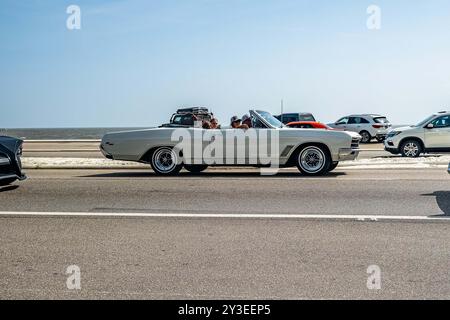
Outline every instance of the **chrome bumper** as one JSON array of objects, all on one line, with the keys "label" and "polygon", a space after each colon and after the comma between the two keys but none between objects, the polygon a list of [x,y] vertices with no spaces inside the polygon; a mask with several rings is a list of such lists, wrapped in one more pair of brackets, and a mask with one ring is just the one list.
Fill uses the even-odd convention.
[{"label": "chrome bumper", "polygon": [[359,149],[347,148],[341,148],[340,150],[339,148],[339,153],[338,158],[339,156],[339,161],[351,160],[355,160],[358,156],[360,151]]}]

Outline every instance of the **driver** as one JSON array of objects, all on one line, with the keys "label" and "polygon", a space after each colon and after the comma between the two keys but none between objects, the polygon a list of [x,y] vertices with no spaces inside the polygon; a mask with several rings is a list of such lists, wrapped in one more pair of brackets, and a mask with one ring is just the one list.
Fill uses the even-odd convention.
[{"label": "driver", "polygon": [[242,123],[243,125],[247,125],[250,129],[252,127],[252,123],[251,118],[248,114],[244,114],[246,115],[243,115],[242,119]]}]

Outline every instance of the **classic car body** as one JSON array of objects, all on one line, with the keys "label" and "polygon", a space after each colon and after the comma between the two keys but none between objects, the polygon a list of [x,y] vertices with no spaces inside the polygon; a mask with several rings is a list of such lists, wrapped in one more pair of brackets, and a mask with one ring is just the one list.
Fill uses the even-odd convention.
[{"label": "classic car body", "polygon": [[22,152],[22,147],[23,141],[19,139],[14,138],[5,136],[0,136],[0,185],[6,185],[11,183],[17,180],[23,180],[27,178],[22,171],[21,159],[20,159]]},{"label": "classic car body", "polygon": [[[247,130],[228,128],[216,130],[196,128],[158,128],[105,134],[103,138],[100,147],[103,154],[109,159],[150,163],[155,172],[159,174],[170,174],[177,173],[183,165],[188,170],[192,172],[203,171],[208,166],[228,166],[232,165],[261,167],[266,166],[275,166],[282,167],[297,166],[302,173],[309,175],[318,175],[326,173],[334,169],[339,161],[348,160],[353,160],[359,155],[359,135],[351,132],[290,128],[286,127],[269,113],[264,111],[250,110],[252,121],[252,128]],[[191,142],[189,146],[180,150],[180,141]],[[214,143],[214,152],[207,152]],[[268,164],[267,157],[271,160]]]}]

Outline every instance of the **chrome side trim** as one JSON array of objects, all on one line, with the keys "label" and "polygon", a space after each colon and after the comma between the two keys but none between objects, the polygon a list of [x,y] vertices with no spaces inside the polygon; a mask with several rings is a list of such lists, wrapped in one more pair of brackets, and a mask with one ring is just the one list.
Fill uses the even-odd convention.
[{"label": "chrome side trim", "polygon": [[0,158],[0,166],[6,165],[10,165],[10,162],[8,158]]}]

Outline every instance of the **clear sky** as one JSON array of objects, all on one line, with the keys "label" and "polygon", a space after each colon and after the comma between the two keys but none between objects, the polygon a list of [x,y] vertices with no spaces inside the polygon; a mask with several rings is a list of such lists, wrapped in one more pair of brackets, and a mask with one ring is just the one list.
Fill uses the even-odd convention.
[{"label": "clear sky", "polygon": [[[349,113],[381,113],[397,124],[416,123],[430,113],[450,108],[450,0],[415,1],[393,0],[155,0],[106,1],[102,0],[2,0],[0,10],[0,127],[72,127],[155,126],[167,121],[178,106],[203,105],[210,107],[224,124],[234,114],[241,116],[254,106],[278,114],[282,97],[286,112],[311,111],[321,122],[330,122]],[[70,30],[66,28],[67,8],[72,3],[81,8],[81,30]],[[381,8],[381,30],[367,29],[367,7],[374,4]]]}]

